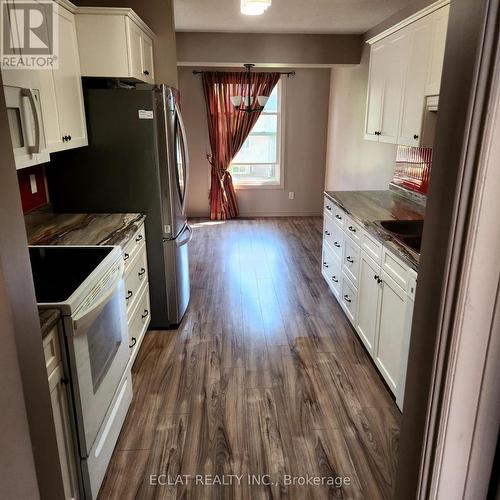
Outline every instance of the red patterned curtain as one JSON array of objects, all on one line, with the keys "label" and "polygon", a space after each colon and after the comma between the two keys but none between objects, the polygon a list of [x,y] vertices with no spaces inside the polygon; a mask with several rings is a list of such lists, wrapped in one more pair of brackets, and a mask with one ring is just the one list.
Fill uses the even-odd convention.
[{"label": "red patterned curtain", "polygon": [[[238,215],[238,207],[231,175],[228,169],[232,160],[238,152],[258,119],[260,112],[250,113],[236,110],[230,100],[232,96],[248,96],[248,82],[246,73],[240,72],[204,72],[202,77],[207,113],[211,153],[208,158],[211,165],[210,216],[212,220],[222,220],[234,218]],[[256,106],[256,96],[260,95],[269,96],[279,79],[281,74],[275,72],[271,73],[255,72],[251,74],[251,94],[253,98],[252,106]]]}]

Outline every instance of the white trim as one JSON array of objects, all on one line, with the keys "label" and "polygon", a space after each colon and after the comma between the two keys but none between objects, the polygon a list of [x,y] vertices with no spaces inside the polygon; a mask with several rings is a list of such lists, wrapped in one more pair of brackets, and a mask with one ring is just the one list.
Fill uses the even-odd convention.
[{"label": "white trim", "polygon": [[68,0],[54,0],[57,5],[58,3],[58,5],[72,13],[75,13],[78,8],[77,6]]},{"label": "white trim", "polygon": [[[95,7],[78,7],[74,6],[75,10],[74,13],[77,15],[121,15],[129,18],[143,31],[153,39],[157,38],[156,34],[151,29],[135,12],[133,9],[129,8]],[[59,2],[68,0],[56,0]]]},{"label": "white trim", "polygon": [[365,42],[371,45],[379,41],[422,18],[443,7],[450,4],[450,0],[439,0],[434,3],[422,9],[389,28],[369,39]]},{"label": "white trim", "polygon": [[315,216],[322,217],[322,210],[314,210],[312,211],[300,211],[296,212],[286,211],[279,211],[275,212],[271,211],[264,211],[240,212],[238,217],[249,217],[247,218],[256,217],[292,217],[311,216]]},{"label": "white trim", "polygon": [[[308,64],[291,62],[289,63],[274,63],[256,62],[256,71],[260,68],[283,68],[288,69],[292,68],[297,69],[326,69],[334,67],[354,67],[359,66],[360,63],[333,63],[323,64],[319,63],[315,64]],[[207,62],[185,61],[177,61],[177,67],[199,67],[203,68],[214,67],[218,68],[235,67],[241,68],[247,61],[237,62]]]}]

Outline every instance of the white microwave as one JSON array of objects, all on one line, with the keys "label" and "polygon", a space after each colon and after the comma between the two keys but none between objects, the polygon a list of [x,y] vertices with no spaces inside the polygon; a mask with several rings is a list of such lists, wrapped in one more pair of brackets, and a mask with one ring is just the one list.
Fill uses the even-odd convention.
[{"label": "white microwave", "polygon": [[47,149],[42,116],[39,90],[28,87],[4,85],[4,90],[8,119],[16,166],[16,169],[20,169],[49,161],[50,157]]}]

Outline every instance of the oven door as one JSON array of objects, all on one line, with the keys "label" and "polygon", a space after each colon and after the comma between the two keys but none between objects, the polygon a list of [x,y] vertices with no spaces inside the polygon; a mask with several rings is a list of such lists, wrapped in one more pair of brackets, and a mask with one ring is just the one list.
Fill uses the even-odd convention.
[{"label": "oven door", "polygon": [[50,160],[49,154],[46,145],[41,109],[39,90],[29,88],[9,86],[4,86],[4,93],[6,101],[7,113],[10,132],[14,155],[17,169],[23,168],[46,162]]},{"label": "oven door", "polygon": [[65,317],[65,330],[70,333],[67,336],[73,392],[75,396],[75,404],[77,416],[80,451],[82,458],[87,457],[103,422],[127,366],[129,355],[127,321],[123,275],[123,264],[121,261],[106,284],[71,317]]}]

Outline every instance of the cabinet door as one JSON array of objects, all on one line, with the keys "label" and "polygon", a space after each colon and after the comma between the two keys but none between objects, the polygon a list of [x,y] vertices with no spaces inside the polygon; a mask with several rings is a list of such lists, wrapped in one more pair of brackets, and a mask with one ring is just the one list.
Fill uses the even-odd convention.
[{"label": "cabinet door", "polygon": [[430,51],[430,56],[427,74],[427,80],[425,90],[425,95],[439,95],[441,80],[444,55],[449,13],[449,4],[430,15],[432,22],[432,39]]},{"label": "cabinet door", "polygon": [[432,23],[431,16],[427,16],[412,24],[407,28],[410,34],[409,45],[409,54],[402,99],[400,125],[397,144],[412,146],[418,146],[420,143],[422,123],[425,104],[425,94],[424,96],[427,69],[429,60],[430,44],[432,29]]},{"label": "cabinet door", "polygon": [[365,124],[365,139],[378,141],[381,124],[381,118],[383,99],[385,75],[385,71],[387,43],[383,40],[371,46],[370,57],[370,62],[367,97]]},{"label": "cabinet door", "polygon": [[62,383],[63,373],[62,364],[58,364],[60,365],[54,370],[49,378],[49,383],[54,422],[60,463],[62,473],[63,485],[66,499],[75,499],[79,497],[76,475],[75,454],[71,428],[70,415],[66,390],[66,386]]},{"label": "cabinet door", "polygon": [[382,284],[380,294],[380,309],[378,327],[378,337],[374,354],[374,360],[382,375],[394,394],[397,394],[398,384],[400,379],[401,361],[403,342],[405,331],[406,306],[407,298],[405,292],[382,270]]},{"label": "cabinet door", "polygon": [[47,70],[40,71],[40,87],[44,125],[48,148],[50,152],[54,152],[88,145],[80,72],[79,60],[74,15],[59,6],[58,12],[59,32],[59,63],[58,68],[51,71]]},{"label": "cabinet door", "polygon": [[143,80],[149,83],[154,83],[154,77],[153,54],[153,43],[152,39],[143,33],[142,36],[143,63],[142,74],[143,72]]},{"label": "cabinet door", "polygon": [[381,115],[381,123],[379,141],[387,143],[396,144],[398,136],[402,96],[404,81],[404,76],[406,71],[409,43],[409,35],[408,31],[403,29],[392,35],[387,38],[387,47],[384,57],[385,61],[383,66],[385,71],[385,75],[382,108]]},{"label": "cabinet door", "polygon": [[144,76],[143,73],[143,60],[142,31],[134,22],[127,18],[127,28],[129,48],[128,46],[129,54],[129,74],[133,77],[143,81]]},{"label": "cabinet door", "polygon": [[369,353],[373,356],[376,342],[378,312],[379,298],[379,294],[381,287],[379,280],[381,272],[380,265],[376,264],[362,251],[360,262],[358,298],[358,308],[355,327],[361,339]]}]

